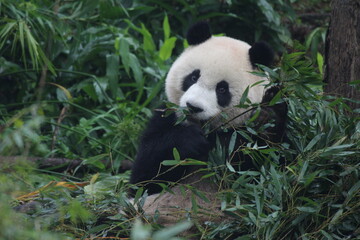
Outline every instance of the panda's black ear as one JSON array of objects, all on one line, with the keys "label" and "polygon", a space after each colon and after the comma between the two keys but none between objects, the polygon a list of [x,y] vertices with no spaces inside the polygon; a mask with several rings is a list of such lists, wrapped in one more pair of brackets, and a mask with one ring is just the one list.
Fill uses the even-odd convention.
[{"label": "panda's black ear", "polygon": [[274,52],[270,46],[265,42],[256,42],[249,50],[249,55],[251,63],[254,66],[252,67],[256,67],[256,64],[260,64],[262,65],[269,66],[273,63],[274,59]]},{"label": "panda's black ear", "polygon": [[189,44],[190,45],[196,45],[204,42],[210,38],[211,38],[211,32],[208,23],[201,21],[191,26],[187,33],[187,35],[186,37]]}]

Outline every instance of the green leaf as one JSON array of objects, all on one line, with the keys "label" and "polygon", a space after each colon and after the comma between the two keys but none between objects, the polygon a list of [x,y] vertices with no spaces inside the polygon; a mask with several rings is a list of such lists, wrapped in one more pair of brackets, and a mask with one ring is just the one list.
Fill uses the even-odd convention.
[{"label": "green leaf", "polygon": [[249,86],[245,89],[244,93],[243,93],[239,103],[239,106],[240,108],[244,106],[246,101],[248,98]]},{"label": "green leaf", "polygon": [[[118,42],[118,53],[120,54],[121,60],[127,74],[129,75],[130,74],[129,70],[130,70],[129,64],[130,66],[130,55],[129,44],[127,40],[123,38],[117,38]],[[115,41],[115,47],[117,50],[116,43],[117,41]]]},{"label": "green leaf", "polygon": [[231,172],[235,173],[236,172],[233,166],[227,161],[226,160],[226,165],[227,167],[230,171]]},{"label": "green leaf", "polygon": [[159,52],[159,57],[164,61],[170,58],[172,53],[173,48],[174,50],[175,44],[177,39],[174,37],[170,37],[172,38],[166,39]]},{"label": "green leaf", "polygon": [[282,92],[280,91],[277,92],[277,93],[269,103],[269,106],[272,106],[279,102],[279,100],[280,100],[282,96]]},{"label": "green leaf", "polygon": [[271,165],[270,171],[273,181],[272,181],[274,186],[275,186],[276,193],[276,197],[279,202],[280,204],[282,200],[281,195],[282,197],[282,192],[283,186],[280,180],[281,180],[281,176],[275,169],[273,165]]},{"label": "green leaf", "polygon": [[228,151],[229,156],[234,150],[236,142],[237,137],[237,133],[235,130],[232,134],[231,138],[230,139],[228,150]]},{"label": "green leaf", "polygon": [[166,43],[166,40],[168,40],[170,36],[170,27],[167,14],[166,13],[163,21],[164,40]]},{"label": "green leaf", "polygon": [[179,160],[165,160],[161,162],[162,165],[167,166],[173,166],[180,165],[181,163],[181,161]]},{"label": "green leaf", "polygon": [[209,178],[217,174],[214,172],[207,174],[202,176],[201,179],[204,179]]},{"label": "green leaf", "polygon": [[334,215],[331,219],[330,224],[330,226],[332,226],[338,223],[338,222],[341,218],[341,217],[343,214],[343,209],[339,209]]},{"label": "green leaf", "polygon": [[24,41],[25,43],[24,36],[24,24],[26,24],[22,21],[21,20],[18,24],[19,30],[19,37],[22,51],[23,59],[26,66],[26,59],[25,50],[25,46]]},{"label": "green leaf", "polygon": [[261,108],[262,107],[258,106],[254,114],[252,114],[251,118],[246,122],[250,123],[256,120],[260,114],[261,112]]},{"label": "green leaf", "polygon": [[131,232],[131,237],[129,238],[136,240],[141,240],[150,239],[151,233],[151,225],[144,225],[141,221],[140,219],[136,219],[132,229]]},{"label": "green leaf", "polygon": [[181,161],[180,165],[185,165],[183,166],[192,165],[198,165],[207,166],[207,163],[202,161],[197,160],[189,158],[188,159],[184,159],[186,160]]},{"label": "green leaf", "polygon": [[196,165],[207,166],[207,163],[205,162],[192,159],[188,159],[184,160],[163,160],[161,164],[165,166],[173,166],[178,165],[187,166],[192,165],[190,166]]},{"label": "green leaf", "polygon": [[325,237],[326,237],[327,240],[333,240],[334,238],[328,233],[324,230],[320,230],[321,234]]},{"label": "green leaf", "polygon": [[152,53],[154,52],[156,48],[151,34],[147,29],[144,24],[141,24],[141,28],[135,26],[129,19],[125,19],[124,21],[129,24],[130,27],[141,34],[142,34],[143,38],[143,46],[144,50],[148,51]]},{"label": "green leaf", "polygon": [[93,227],[90,229],[89,228],[89,233],[97,234],[95,233],[99,232],[104,231],[111,226],[107,224],[100,224],[100,225]]},{"label": "green leaf", "polygon": [[279,14],[275,11],[270,3],[266,0],[258,0],[257,3],[262,12],[266,17],[268,21],[273,23],[277,26],[280,25],[280,18]]},{"label": "green leaf", "polygon": [[151,34],[146,28],[144,24],[141,24],[141,33],[143,36],[143,44],[144,50],[151,52],[154,52],[156,48]]},{"label": "green leaf", "polygon": [[[205,202],[207,202],[207,203],[211,201],[206,197],[202,191],[200,191],[194,187],[193,187],[189,185],[188,186],[189,188],[192,192],[194,194],[198,197]],[[197,199],[194,198],[195,205],[197,205],[195,200]]]},{"label": "green leaf", "polygon": [[65,213],[70,215],[70,219],[72,223],[79,223],[84,222],[91,218],[92,216],[92,215],[82,204],[82,203],[76,200],[71,200],[70,202],[64,211],[64,215]]},{"label": "green leaf", "polygon": [[349,85],[360,85],[360,80],[353,80],[355,81],[351,81],[350,80]]},{"label": "green leaf", "polygon": [[143,74],[142,69],[140,63],[138,59],[134,54],[130,53],[129,56],[129,65],[133,73],[135,80],[138,84],[142,84],[143,78]]},{"label": "green leaf", "polygon": [[108,157],[108,154],[102,154],[88,158],[85,160],[83,162],[84,165],[91,165],[96,167],[100,169],[105,169],[105,164],[100,160],[102,160]]},{"label": "green leaf", "polygon": [[108,85],[108,79],[103,77],[98,77],[100,78],[93,78],[95,79],[95,83],[94,81],[93,86],[100,102],[102,102],[107,98],[105,90],[107,89]]},{"label": "green leaf", "polygon": [[313,213],[317,212],[317,209],[312,207],[296,207],[300,212]]},{"label": "green leaf", "polygon": [[69,99],[69,102],[72,98],[70,91],[64,87],[58,84],[54,83],[50,83],[50,84],[55,86],[59,88],[65,95],[68,101]]},{"label": "green leaf", "polygon": [[125,8],[117,6],[111,3],[111,1],[102,0],[99,4],[99,14],[101,18],[110,19],[115,19],[113,20],[120,19],[126,16],[129,17],[129,15]]},{"label": "green leaf", "polygon": [[298,177],[298,181],[300,182],[303,181],[303,178],[308,168],[309,162],[310,161],[305,161],[303,164],[301,171]]},{"label": "green leaf", "polygon": [[160,230],[153,235],[152,239],[161,240],[168,240],[184,231],[188,229],[192,226],[192,223],[189,221],[184,221],[186,222],[181,222],[176,224],[176,225],[168,227],[164,229]]},{"label": "green leaf", "polygon": [[354,196],[358,195],[360,191],[360,181],[359,181],[351,187],[347,194],[347,196],[345,200],[345,204],[348,204]]},{"label": "green leaf", "polygon": [[257,221],[256,217],[253,213],[249,211],[248,214],[250,219],[253,223],[253,224],[257,225]]},{"label": "green leaf", "polygon": [[320,74],[323,74],[323,70],[324,60],[322,55],[318,52],[317,55],[317,61],[318,67]]},{"label": "green leaf", "polygon": [[36,41],[27,25],[23,24],[24,28],[26,37],[28,50],[30,54],[31,59],[35,69],[39,68],[38,67],[39,57],[38,46],[38,42]]},{"label": "green leaf", "polygon": [[[16,21],[12,21],[3,26],[1,31],[0,32],[0,48],[2,49],[3,46],[8,38],[12,32],[13,31],[15,30],[17,23]],[[24,50],[23,49],[22,53],[25,54]],[[22,39],[21,41],[23,41]]]},{"label": "green leaf", "polygon": [[317,135],[316,135],[308,144],[304,149],[303,151],[306,152],[310,150],[317,144],[324,134],[325,133],[321,133]]},{"label": "green leaf", "polygon": [[357,152],[351,151],[344,151],[347,149],[353,146],[353,144],[342,144],[344,145],[332,146],[328,147],[324,149],[322,153],[320,155],[321,157],[325,157],[337,155],[339,154],[343,156],[350,155],[351,155]]},{"label": "green leaf", "polygon": [[[119,72],[119,56],[115,54],[108,54],[106,57],[106,76],[108,77],[109,83],[109,88],[113,97],[114,98],[116,98],[118,95],[119,97],[118,90],[119,90],[118,86]],[[122,94],[119,96],[122,97],[123,97]]]},{"label": "green leaf", "polygon": [[173,155],[175,160],[180,161],[181,157],[180,159],[180,155],[177,149],[175,148],[173,148]]}]

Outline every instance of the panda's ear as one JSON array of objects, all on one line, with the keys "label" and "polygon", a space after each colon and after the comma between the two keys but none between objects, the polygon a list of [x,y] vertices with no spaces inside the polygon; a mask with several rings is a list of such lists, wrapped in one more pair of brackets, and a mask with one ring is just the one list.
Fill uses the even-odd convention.
[{"label": "panda's ear", "polygon": [[265,42],[256,42],[249,50],[249,55],[251,63],[254,66],[252,67],[256,67],[256,64],[260,64],[262,65],[269,66],[273,63],[274,59],[274,52],[270,46]]},{"label": "panda's ear", "polygon": [[187,33],[187,35],[186,37],[189,44],[190,45],[196,45],[204,42],[210,38],[211,38],[211,33],[209,25],[206,22],[202,21],[203,22],[199,22],[191,26]]}]

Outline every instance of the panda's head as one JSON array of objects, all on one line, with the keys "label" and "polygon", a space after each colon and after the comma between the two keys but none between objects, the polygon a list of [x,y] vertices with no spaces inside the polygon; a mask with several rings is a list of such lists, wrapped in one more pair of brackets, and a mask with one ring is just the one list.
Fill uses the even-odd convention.
[{"label": "panda's head", "polygon": [[[245,90],[249,87],[247,98],[253,103],[260,103],[263,96],[266,80],[252,73],[255,69],[257,64],[267,65],[271,64],[274,55],[272,50],[264,43],[257,43],[252,46],[242,41],[227,37],[215,37],[211,36],[209,26],[204,22],[200,22],[191,27],[187,35],[189,46],[179,57],[171,67],[166,79],[166,93],[169,101],[183,107],[188,107],[191,114],[191,118],[200,121],[206,121],[210,120],[211,125],[217,126],[224,121],[223,116],[225,115],[230,118],[240,115],[247,110],[237,107]],[[247,116],[246,114],[237,118],[232,124],[236,125],[241,124]]]}]

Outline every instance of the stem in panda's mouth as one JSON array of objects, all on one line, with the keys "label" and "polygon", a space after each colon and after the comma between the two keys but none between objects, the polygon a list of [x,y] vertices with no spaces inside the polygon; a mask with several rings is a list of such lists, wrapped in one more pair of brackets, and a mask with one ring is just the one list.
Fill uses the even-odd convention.
[{"label": "stem in panda's mouth", "polygon": [[[261,104],[257,105],[248,109],[240,114],[226,121],[222,124],[218,126],[213,129],[210,129],[206,134],[205,132],[205,136],[207,136],[215,131],[233,121],[239,117],[240,117],[248,113],[249,112],[254,110],[260,106],[261,107],[266,106],[266,104]],[[188,112],[184,112],[184,111],[186,108],[182,110],[182,113],[187,117],[183,118],[194,124],[198,124],[198,125],[202,126],[203,129],[208,125],[214,120],[216,116],[215,116],[207,121],[203,124],[203,121],[201,121],[197,119],[192,117]],[[156,109],[153,111],[163,112],[170,111],[175,112],[179,110],[179,108],[173,107],[169,108],[163,109]]]},{"label": "stem in panda's mouth", "polygon": [[[206,135],[206,136],[217,130],[222,127],[226,125],[232,121],[233,121],[239,117],[240,117],[245,114],[253,110],[254,110],[260,106],[260,107],[265,106],[264,104],[260,104],[256,106],[250,108],[238,115],[228,120],[222,124],[213,129],[212,129],[204,135]],[[211,123],[212,119],[216,118],[215,117],[211,119],[207,122],[206,123],[203,127],[204,127],[209,124]]]}]

